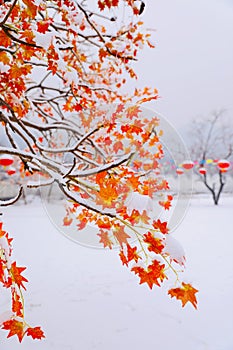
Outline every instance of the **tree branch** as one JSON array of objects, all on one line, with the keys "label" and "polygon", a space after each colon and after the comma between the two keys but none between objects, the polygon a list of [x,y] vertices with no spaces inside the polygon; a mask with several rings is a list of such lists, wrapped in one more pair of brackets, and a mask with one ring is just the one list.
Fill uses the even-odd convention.
[{"label": "tree branch", "polygon": [[13,198],[9,200],[3,201],[5,200],[0,200],[0,206],[8,206],[12,205],[17,202],[20,198],[23,192],[23,187],[21,186],[17,195],[18,196],[16,196]]}]

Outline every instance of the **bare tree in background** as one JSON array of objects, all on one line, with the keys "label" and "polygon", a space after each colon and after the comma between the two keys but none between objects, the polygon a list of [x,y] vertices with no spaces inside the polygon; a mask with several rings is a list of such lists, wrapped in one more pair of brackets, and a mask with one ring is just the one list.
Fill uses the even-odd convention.
[{"label": "bare tree in background", "polygon": [[[227,118],[224,110],[212,112],[210,117],[202,119],[196,119],[191,126],[191,131],[189,134],[188,146],[192,159],[198,160],[200,168],[202,167],[210,160],[222,159],[231,160],[233,153],[233,126],[232,121]],[[201,180],[206,187],[211,193],[215,205],[218,205],[220,197],[222,193],[229,174],[224,173],[216,166],[208,167],[208,171],[204,174],[199,174]]]}]

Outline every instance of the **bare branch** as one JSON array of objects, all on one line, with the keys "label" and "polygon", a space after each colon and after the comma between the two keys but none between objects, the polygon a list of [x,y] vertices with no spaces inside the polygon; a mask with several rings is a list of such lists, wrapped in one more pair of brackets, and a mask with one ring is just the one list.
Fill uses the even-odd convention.
[{"label": "bare branch", "polygon": [[0,200],[0,206],[9,206],[15,204],[20,198],[23,192],[23,186],[21,186],[17,195],[17,196],[14,197],[14,198],[4,201],[5,200]]}]

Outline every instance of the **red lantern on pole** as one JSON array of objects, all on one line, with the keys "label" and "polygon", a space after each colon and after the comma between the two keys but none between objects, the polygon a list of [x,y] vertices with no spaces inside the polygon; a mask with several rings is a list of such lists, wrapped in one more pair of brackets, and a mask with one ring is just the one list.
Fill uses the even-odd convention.
[{"label": "red lantern on pole", "polygon": [[182,168],[178,168],[177,167],[176,172],[178,175],[182,175],[184,172]]},{"label": "red lantern on pole", "polygon": [[8,166],[12,164],[13,164],[14,160],[12,156],[8,155],[1,155],[0,158],[0,165],[3,166]]},{"label": "red lantern on pole", "polygon": [[199,172],[200,174],[205,175],[207,172],[206,168],[202,167],[200,169],[199,167]]},{"label": "red lantern on pole", "polygon": [[183,168],[187,170],[192,169],[194,165],[194,162],[190,161],[184,161],[182,165]]},{"label": "red lantern on pole", "polygon": [[230,162],[228,160],[222,159],[223,160],[219,160],[217,164],[218,168],[222,171],[222,170],[227,171],[230,166]]}]

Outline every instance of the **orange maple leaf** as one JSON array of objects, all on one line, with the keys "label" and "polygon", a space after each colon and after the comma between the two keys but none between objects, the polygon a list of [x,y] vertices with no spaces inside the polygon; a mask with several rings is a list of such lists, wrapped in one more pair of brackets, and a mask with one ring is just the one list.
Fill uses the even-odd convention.
[{"label": "orange maple leaf", "polygon": [[47,52],[48,63],[48,67],[47,70],[51,70],[51,71],[53,75],[57,72],[58,66],[58,64],[59,56],[54,47],[55,46],[51,44]]},{"label": "orange maple leaf", "polygon": [[123,251],[122,249],[119,254],[121,260],[123,265],[129,266],[128,265],[128,260]]},{"label": "orange maple leaf", "polygon": [[23,282],[28,282],[28,280],[20,274],[27,268],[25,267],[18,267],[16,266],[16,262],[13,262],[10,269],[11,274],[12,278],[12,279],[18,286],[20,289],[21,285],[26,291],[25,285],[24,287]]},{"label": "orange maple leaf", "polygon": [[86,227],[84,226],[86,226],[88,222],[92,222],[95,218],[95,214],[94,216],[93,213],[92,213],[87,209],[82,209],[82,211],[78,214],[77,219],[79,221],[80,221],[78,225],[77,225],[79,229],[80,230],[84,228]]},{"label": "orange maple leaf", "polygon": [[139,176],[136,176],[132,174],[131,175],[127,180],[127,181],[130,185],[130,187],[134,189],[138,189],[138,188],[141,184]]},{"label": "orange maple leaf", "polygon": [[25,76],[30,73],[31,73],[32,67],[31,65],[24,65],[19,66],[16,64],[14,64],[11,68],[11,70],[10,68],[11,77],[16,79],[20,77],[22,77],[22,75],[26,75]]},{"label": "orange maple leaf", "polygon": [[99,53],[100,62],[101,62],[105,61],[103,59],[109,55],[107,51],[103,48],[100,48]]},{"label": "orange maple leaf", "polygon": [[137,253],[137,247],[135,246],[136,247],[131,247],[128,243],[127,245],[127,258],[128,262],[132,261],[133,260],[136,262],[138,262],[139,258],[140,260],[141,258]]},{"label": "orange maple leaf", "polygon": [[123,150],[123,144],[120,140],[118,141],[115,143],[114,142],[113,149],[116,154],[117,153],[121,150]]},{"label": "orange maple leaf", "polygon": [[125,232],[124,227],[124,226],[119,225],[115,225],[114,228],[113,232],[114,236],[117,240],[122,248],[124,242],[126,244],[128,243],[127,239],[131,237]]},{"label": "orange maple leaf", "polygon": [[124,211],[122,212],[123,214],[124,219],[126,219],[133,225],[134,225],[140,222],[141,215],[138,210],[134,209],[133,209],[131,214],[130,216]]},{"label": "orange maple leaf", "polygon": [[106,171],[104,171],[96,175],[96,182],[99,186],[99,191],[96,195],[97,199],[97,204],[102,204],[100,205],[106,206],[106,205],[111,207],[114,206],[114,201],[119,197],[116,186],[117,182],[116,179],[115,179],[108,175]]},{"label": "orange maple leaf", "polygon": [[156,96],[145,97],[139,100],[141,101],[137,102],[141,104],[147,102],[148,102],[154,99],[155,100],[156,100],[160,97],[158,95],[154,95]]},{"label": "orange maple leaf", "polygon": [[[39,49],[34,47],[30,47],[25,45],[25,46],[22,47],[22,52],[20,53],[22,57],[22,60],[30,61],[33,56],[38,57],[37,55],[38,51],[40,51]],[[30,42],[29,40],[28,42],[33,43],[33,39],[35,38],[31,38]],[[26,37],[29,39],[29,36]]]},{"label": "orange maple leaf", "polygon": [[72,102],[73,98],[71,95],[66,101],[67,102],[63,105],[62,109],[65,111],[73,111],[73,106]]},{"label": "orange maple leaf", "polygon": [[11,39],[7,36],[3,30],[0,30],[0,40],[1,46],[3,46],[7,48],[8,47],[11,45]]},{"label": "orange maple leaf", "polygon": [[137,170],[141,168],[142,166],[142,162],[137,160],[133,162],[133,167]]},{"label": "orange maple leaf", "polygon": [[40,339],[45,338],[44,332],[42,331],[40,327],[35,327],[33,328],[29,327],[26,332],[27,336],[30,336],[34,339]]},{"label": "orange maple leaf", "polygon": [[65,216],[63,220],[63,225],[66,226],[72,225],[71,224],[73,220],[73,219],[67,216]]},{"label": "orange maple leaf", "polygon": [[161,222],[159,218],[158,220],[153,222],[153,226],[155,229],[159,229],[161,233],[166,234],[168,233],[167,222]]},{"label": "orange maple leaf", "polygon": [[149,146],[153,146],[160,141],[159,140],[159,139],[157,135],[154,135],[151,139],[150,137]]},{"label": "orange maple leaf", "polygon": [[4,283],[5,281],[5,275],[4,271],[5,269],[5,265],[3,265],[3,261],[4,260],[0,259],[0,282]]},{"label": "orange maple leaf", "polygon": [[[20,39],[24,39],[27,43],[35,44],[35,40],[34,42],[35,37],[34,33],[29,29],[25,29],[27,30],[24,30],[20,36]],[[24,50],[26,49],[27,51],[27,48],[24,48]]]},{"label": "orange maple leaf", "polygon": [[161,282],[166,278],[167,278],[165,274],[164,273],[164,269],[165,265],[156,260],[153,260],[152,264],[148,266],[148,269],[146,270],[140,266],[136,266],[131,269],[131,271],[132,271],[140,277],[140,284],[145,283],[147,283],[150,289],[152,289],[154,284],[160,286],[160,280]]},{"label": "orange maple leaf", "polygon": [[150,217],[147,215],[147,211],[146,210],[142,210],[144,211],[140,214],[140,221],[144,223],[145,224],[149,224]]},{"label": "orange maple leaf", "polygon": [[136,106],[138,105],[134,105],[127,108],[127,119],[128,117],[131,121],[133,118],[134,117],[138,118],[138,116],[141,111],[140,107]]},{"label": "orange maple leaf", "polygon": [[185,306],[187,302],[189,302],[193,305],[196,310],[197,308],[197,300],[195,295],[198,291],[197,289],[193,288],[191,284],[187,284],[183,282],[182,283],[182,287],[178,288],[174,288],[169,290],[168,293],[171,297],[174,297],[182,302],[182,307],[184,307]]},{"label": "orange maple leaf", "polygon": [[171,206],[171,202],[169,201],[164,201],[166,202],[159,201],[159,204],[164,207],[165,210],[169,210]]},{"label": "orange maple leaf", "polygon": [[21,317],[25,316],[23,314],[23,306],[19,295],[15,292],[13,292],[12,295],[12,311],[17,314],[15,315]]},{"label": "orange maple leaf", "polygon": [[100,237],[100,241],[98,242],[103,243],[104,247],[110,247],[108,248],[112,249],[112,242],[109,237],[108,234],[108,232],[103,230],[102,231],[101,229],[99,234],[96,234]]},{"label": "orange maple leaf", "polygon": [[132,139],[131,133],[136,133],[138,135],[143,131],[142,127],[138,125],[134,125],[132,124],[130,125],[123,125],[121,126],[121,130],[124,134],[124,132],[127,133],[128,138],[130,135]]},{"label": "orange maple leaf", "polygon": [[99,228],[110,229],[112,224],[111,223],[111,222],[107,216],[103,216],[103,217],[98,218],[96,222],[96,224],[97,224]]},{"label": "orange maple leaf", "polygon": [[165,208],[165,210],[169,210],[172,205],[171,202],[173,198],[173,196],[169,195],[168,194],[167,199],[166,201],[159,201],[159,204]]},{"label": "orange maple leaf", "polygon": [[[0,54],[0,62],[2,62],[4,64],[9,64],[10,60],[10,59],[7,53],[3,51],[1,51]],[[0,37],[0,41],[1,43],[1,39]],[[2,43],[1,44],[2,46]]]},{"label": "orange maple leaf", "polygon": [[37,12],[37,7],[32,0],[23,0],[24,3],[27,7],[27,12],[30,18],[34,18],[36,16]]},{"label": "orange maple leaf", "polygon": [[23,322],[18,321],[14,319],[10,319],[12,320],[5,321],[2,326],[2,329],[9,330],[9,333],[7,337],[8,338],[15,335],[18,337],[19,341],[20,342],[21,342],[23,338],[25,333],[24,332],[24,326]]},{"label": "orange maple leaf", "polygon": [[84,218],[80,219],[79,225],[78,223],[77,225],[78,229],[81,230],[85,228],[88,222],[89,221],[85,218]]},{"label": "orange maple leaf", "polygon": [[143,241],[148,244],[148,250],[151,251],[155,252],[157,254],[161,254],[164,247],[164,245],[161,239],[154,237],[154,235],[150,232],[148,232],[148,233],[144,235],[144,239]]}]

